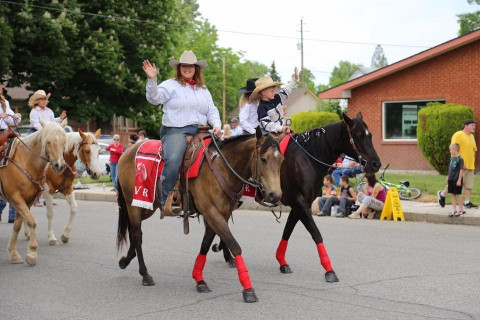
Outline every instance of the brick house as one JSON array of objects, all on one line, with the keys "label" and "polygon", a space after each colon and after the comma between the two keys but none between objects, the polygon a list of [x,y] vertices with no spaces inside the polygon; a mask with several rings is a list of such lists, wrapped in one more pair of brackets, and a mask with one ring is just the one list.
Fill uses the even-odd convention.
[{"label": "brick house", "polygon": [[[433,170],[433,168],[423,156],[417,144],[416,133],[418,111],[430,101],[461,104],[472,107],[476,119],[480,120],[480,29],[466,35],[456,38],[410,57],[347,82],[318,94],[320,99],[348,99],[348,112],[350,116],[355,116],[360,110],[373,135],[373,143],[384,165],[390,163],[390,167],[394,169]],[[480,126],[477,126],[476,138],[478,147],[480,145],[479,134]],[[477,152],[476,164],[479,168],[479,152]],[[458,124],[458,129],[461,130],[463,124]]]}]

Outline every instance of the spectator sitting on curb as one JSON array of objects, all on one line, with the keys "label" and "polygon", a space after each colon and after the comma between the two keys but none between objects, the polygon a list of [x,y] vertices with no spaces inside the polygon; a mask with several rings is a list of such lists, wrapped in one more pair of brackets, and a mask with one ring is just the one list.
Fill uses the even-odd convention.
[{"label": "spectator sitting on curb", "polygon": [[323,193],[321,198],[317,198],[312,205],[314,209],[312,212],[313,215],[324,216],[331,214],[331,208],[333,204],[333,201],[337,200],[337,188],[333,183],[333,179],[331,175],[326,175],[323,180],[324,188]]}]

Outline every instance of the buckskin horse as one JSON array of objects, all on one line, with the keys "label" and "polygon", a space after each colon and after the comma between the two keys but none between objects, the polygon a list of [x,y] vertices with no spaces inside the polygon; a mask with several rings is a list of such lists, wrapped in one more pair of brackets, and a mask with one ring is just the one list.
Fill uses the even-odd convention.
[{"label": "buckskin horse", "polygon": [[42,189],[45,177],[45,167],[50,164],[54,171],[59,172],[63,171],[65,167],[64,155],[66,142],[66,134],[64,130],[67,121],[65,120],[59,125],[53,122],[46,122],[40,121],[42,129],[22,139],[15,139],[13,142],[12,150],[8,159],[8,164],[4,167],[0,168],[0,174],[1,190],[5,199],[16,209],[17,213],[13,227],[13,233],[8,245],[8,252],[12,263],[16,264],[24,262],[16,249],[17,238],[24,219],[30,231],[26,260],[29,265],[35,265],[37,261],[37,245],[35,229],[36,227],[36,221],[30,209],[34,202],[36,196]]},{"label": "buckskin horse", "polygon": [[[257,134],[241,136],[226,140],[221,148],[217,149],[211,145],[207,148],[203,148],[206,159],[201,165],[197,177],[189,181],[189,190],[195,211],[203,215],[206,228],[200,251],[196,259],[192,275],[197,284],[197,292],[209,292],[210,290],[203,278],[203,270],[206,260],[206,254],[217,233],[235,257],[236,265],[240,282],[243,287],[243,297],[246,302],[256,302],[257,298],[251,284],[248,272],[241,254],[242,250],[230,231],[227,222],[234,207],[232,199],[228,194],[240,195],[245,181],[252,176],[262,187],[267,201],[273,203],[277,202],[281,199],[280,176],[280,169],[283,157],[278,148],[278,143],[271,135],[263,136],[258,128]],[[119,262],[120,268],[125,269],[137,254],[139,265],[139,272],[143,279],[142,283],[146,286],[154,285],[154,281],[147,271],[143,257],[141,222],[151,216],[159,206],[156,201],[153,210],[143,209],[131,205],[134,191],[135,173],[135,155],[139,147],[138,143],[127,150],[120,159],[118,166],[118,189],[119,215],[117,239],[117,246],[119,250],[127,240],[126,235],[127,229],[129,234],[130,246],[126,257],[122,257]],[[229,191],[222,188],[222,184],[230,189]],[[225,183],[218,182],[223,178]],[[209,168],[212,164],[216,169]],[[230,168],[226,165],[228,160]],[[224,156],[225,160],[219,154]]]},{"label": "buckskin horse", "polygon": [[[293,273],[285,258],[288,241],[298,221],[302,222],[316,244],[321,264],[326,271],[325,278],[327,282],[337,282],[338,278],[332,268],[330,259],[324,246],[321,234],[313,219],[310,209],[311,204],[320,192],[323,185],[323,179],[332,163],[343,153],[363,164],[366,172],[376,173],[381,168],[381,162],[372,144],[372,136],[365,122],[361,113],[351,120],[346,114],[342,115],[343,121],[338,122],[298,134],[292,134],[285,152],[285,158],[282,164],[281,171],[282,204],[290,206],[291,210],[286,223],[282,237],[276,252],[276,258],[280,265],[280,273]],[[225,260],[231,268],[236,264],[222,241],[220,243],[213,246],[212,250],[216,252],[223,250]]]},{"label": "buckskin horse", "polygon": [[66,152],[64,156],[67,168],[62,173],[56,173],[50,165],[46,169],[46,181],[44,185],[45,190],[44,194],[47,211],[48,223],[48,237],[50,246],[59,244],[53,232],[52,222],[54,214],[53,207],[53,194],[58,191],[63,194],[70,207],[70,218],[62,234],[61,239],[63,243],[68,243],[72,226],[78,207],[75,200],[74,187],[73,183],[75,178],[76,169],[75,162],[79,159],[92,179],[98,179],[102,174],[99,161],[99,152],[100,148],[97,140],[102,130],[98,129],[95,134],[89,133],[84,133],[80,130],[77,132],[67,133]]}]

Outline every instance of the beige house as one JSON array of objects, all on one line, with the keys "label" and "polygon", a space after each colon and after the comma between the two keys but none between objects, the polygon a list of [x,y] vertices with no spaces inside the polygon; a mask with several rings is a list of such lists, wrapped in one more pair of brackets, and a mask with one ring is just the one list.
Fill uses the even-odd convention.
[{"label": "beige house", "polygon": [[[316,106],[320,101],[320,100],[312,91],[305,87],[306,88],[297,88],[292,91],[285,103],[287,106],[287,113],[286,117],[290,117],[294,114],[301,112],[310,111],[314,111]],[[229,119],[234,118],[238,118],[239,114],[239,107],[237,107],[229,113],[228,116]]]}]

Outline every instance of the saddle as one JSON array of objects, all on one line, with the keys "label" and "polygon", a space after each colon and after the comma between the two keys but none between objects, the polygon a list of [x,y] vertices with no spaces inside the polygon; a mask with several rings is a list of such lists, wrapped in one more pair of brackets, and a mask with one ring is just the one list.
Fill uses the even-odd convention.
[{"label": "saddle", "polygon": [[5,132],[0,133],[0,158],[4,158],[4,151],[7,147],[7,143],[6,143],[8,139],[13,138],[18,136],[19,135],[11,131],[7,131]]}]

